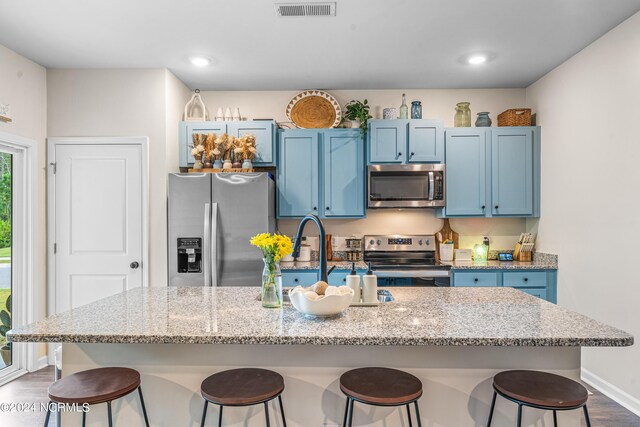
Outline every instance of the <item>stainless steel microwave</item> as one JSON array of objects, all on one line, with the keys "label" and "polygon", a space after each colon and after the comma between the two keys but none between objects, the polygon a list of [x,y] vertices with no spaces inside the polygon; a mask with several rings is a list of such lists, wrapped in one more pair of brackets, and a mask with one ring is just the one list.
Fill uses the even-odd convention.
[{"label": "stainless steel microwave", "polygon": [[369,165],[368,170],[368,208],[408,208],[441,207],[445,206],[445,164],[409,164],[407,165]]}]

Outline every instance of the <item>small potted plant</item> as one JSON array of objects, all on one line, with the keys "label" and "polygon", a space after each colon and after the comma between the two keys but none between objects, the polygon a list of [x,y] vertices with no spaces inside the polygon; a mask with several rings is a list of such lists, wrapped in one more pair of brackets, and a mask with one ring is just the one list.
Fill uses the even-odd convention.
[{"label": "small potted plant", "polygon": [[11,363],[11,349],[12,344],[6,341],[6,336],[7,332],[11,329],[11,295],[9,295],[5,303],[5,309],[0,311],[0,335],[3,339],[4,343],[0,349],[0,355],[6,367]]},{"label": "small potted plant", "polygon": [[[370,107],[366,98],[364,101],[353,100],[346,104],[344,118],[351,121],[353,127],[359,127],[363,135],[366,133],[368,120],[373,117],[370,115]],[[354,126],[354,121],[356,125]]]}]

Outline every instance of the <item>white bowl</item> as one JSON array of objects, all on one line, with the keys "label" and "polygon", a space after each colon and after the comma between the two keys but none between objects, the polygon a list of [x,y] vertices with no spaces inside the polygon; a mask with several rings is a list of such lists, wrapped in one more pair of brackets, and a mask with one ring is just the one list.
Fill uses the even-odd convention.
[{"label": "white bowl", "polygon": [[300,291],[297,287],[289,292],[289,297],[292,304],[298,311],[308,316],[329,317],[339,314],[348,308],[352,301],[354,293],[351,288],[349,293],[328,295],[322,296],[315,300],[311,300],[305,295],[304,291]]}]

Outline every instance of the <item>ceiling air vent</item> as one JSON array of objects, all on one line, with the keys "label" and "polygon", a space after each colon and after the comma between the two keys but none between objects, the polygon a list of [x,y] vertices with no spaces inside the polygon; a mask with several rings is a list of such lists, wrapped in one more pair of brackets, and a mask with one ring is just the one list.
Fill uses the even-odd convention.
[{"label": "ceiling air vent", "polygon": [[336,2],[324,2],[322,3],[276,3],[275,5],[278,16],[283,17],[294,17],[317,16],[336,16]]}]

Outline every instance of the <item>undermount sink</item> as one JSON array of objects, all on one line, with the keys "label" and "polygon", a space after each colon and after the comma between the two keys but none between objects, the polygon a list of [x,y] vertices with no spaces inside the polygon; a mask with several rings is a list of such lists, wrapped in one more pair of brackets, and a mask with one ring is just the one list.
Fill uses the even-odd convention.
[{"label": "undermount sink", "polygon": [[[377,293],[379,303],[387,303],[395,301],[395,299],[389,290],[383,289],[378,289]],[[292,288],[283,288],[283,302],[290,303],[289,292]],[[258,301],[261,301],[261,295],[258,295]]]}]

